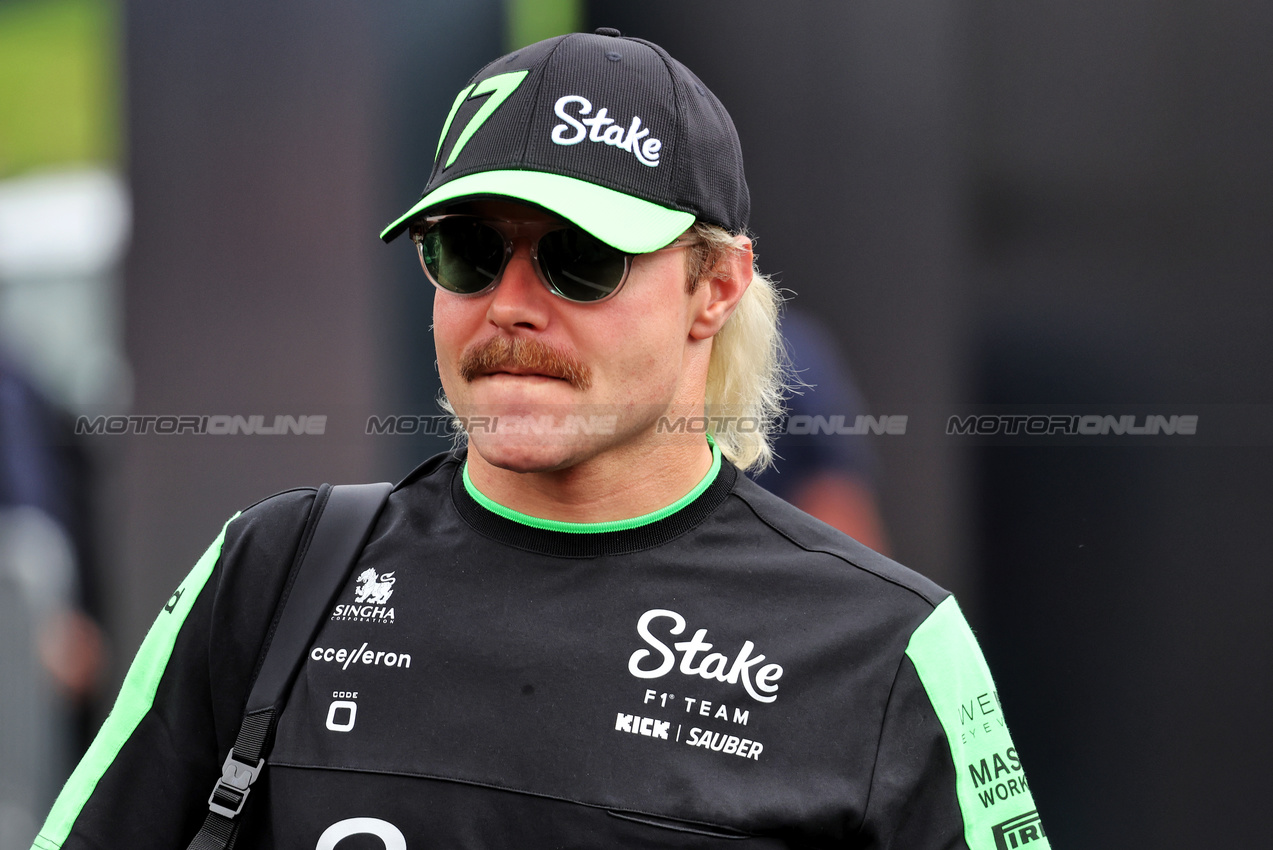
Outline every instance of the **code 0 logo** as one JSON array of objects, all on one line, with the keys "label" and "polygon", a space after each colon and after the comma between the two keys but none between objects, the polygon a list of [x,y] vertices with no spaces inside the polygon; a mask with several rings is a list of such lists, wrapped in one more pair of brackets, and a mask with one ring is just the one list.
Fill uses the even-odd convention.
[{"label": "code 0 logo", "polygon": [[992,832],[997,850],[1015,850],[1043,838],[1044,834],[1039,816],[1036,810],[999,824],[993,827]]}]

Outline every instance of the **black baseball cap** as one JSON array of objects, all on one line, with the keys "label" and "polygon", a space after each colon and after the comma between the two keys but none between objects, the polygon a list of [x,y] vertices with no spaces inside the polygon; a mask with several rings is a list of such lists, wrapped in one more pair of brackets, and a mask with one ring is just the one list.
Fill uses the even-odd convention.
[{"label": "black baseball cap", "polygon": [[484,67],[456,97],[442,130],[431,175],[420,200],[379,234],[386,243],[400,235],[414,218],[442,205],[479,198],[505,198],[529,203],[555,213],[623,252],[642,253],[666,246],[698,219],[740,234],[746,230],[750,204],[736,129],[723,105],[692,72],[657,45],[603,28],[591,34],[575,33],[544,40],[502,57]]}]

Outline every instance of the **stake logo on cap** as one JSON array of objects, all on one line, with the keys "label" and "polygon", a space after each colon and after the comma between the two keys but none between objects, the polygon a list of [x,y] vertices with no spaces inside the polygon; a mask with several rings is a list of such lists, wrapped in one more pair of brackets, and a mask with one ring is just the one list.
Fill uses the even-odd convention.
[{"label": "stake logo on cap", "polygon": [[557,100],[554,111],[565,122],[553,128],[552,135],[553,142],[560,145],[570,145],[580,143],[586,138],[593,142],[601,142],[628,150],[635,155],[642,164],[657,168],[662,142],[657,138],[646,138],[650,133],[648,128],[643,129],[640,116],[634,116],[625,134],[624,127],[608,117],[606,107],[600,108],[594,117],[586,118],[572,116],[568,108],[572,105],[577,105],[578,116],[587,115],[592,112],[592,104],[587,98],[577,95],[567,95]]},{"label": "stake logo on cap", "polygon": [[539,42],[491,62],[458,94],[444,123],[429,180],[420,200],[380,234],[387,243],[398,236],[412,220],[444,205],[474,198],[501,197],[537,205],[572,222],[621,251],[639,253],[663,248],[699,218],[737,234],[745,232],[750,202],[736,130],[724,107],[693,73],[658,46],[639,39],[620,37],[616,30],[600,30],[595,34],[571,34]]}]

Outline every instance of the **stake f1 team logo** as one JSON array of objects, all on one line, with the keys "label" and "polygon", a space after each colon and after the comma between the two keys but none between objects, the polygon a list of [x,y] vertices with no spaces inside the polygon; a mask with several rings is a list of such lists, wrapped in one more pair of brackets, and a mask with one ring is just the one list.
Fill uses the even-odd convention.
[{"label": "stake f1 team logo", "polygon": [[[678,667],[674,649],[681,654],[679,668],[680,673],[735,685],[741,684],[751,697],[762,703],[775,702],[783,667],[775,662],[759,666],[767,658],[762,654],[753,654],[756,647],[752,641],[745,640],[733,659],[720,652],[709,652],[715,646],[706,640],[707,628],[698,629],[690,640],[668,643],[655,634],[652,627],[655,621],[668,620],[671,624],[660,629],[674,636],[686,632],[687,621],[680,613],[666,609],[651,609],[642,614],[637,623],[637,632],[649,647],[636,650],[629,658],[628,670],[633,676],[643,679],[660,678]],[[651,650],[658,653],[661,659],[654,667],[648,666],[653,654]]]},{"label": "stake f1 team logo", "polygon": [[992,829],[996,850],[1016,850],[1045,837],[1038,812],[1035,810],[994,826]]}]

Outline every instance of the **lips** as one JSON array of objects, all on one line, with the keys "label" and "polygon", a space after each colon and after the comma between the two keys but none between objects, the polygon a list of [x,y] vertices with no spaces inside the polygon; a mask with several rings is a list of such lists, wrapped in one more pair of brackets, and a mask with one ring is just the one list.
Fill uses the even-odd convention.
[{"label": "lips", "polygon": [[497,367],[482,373],[481,377],[490,377],[503,375],[513,377],[524,377],[566,380],[566,378],[562,375],[527,370],[514,367],[510,365]]}]

